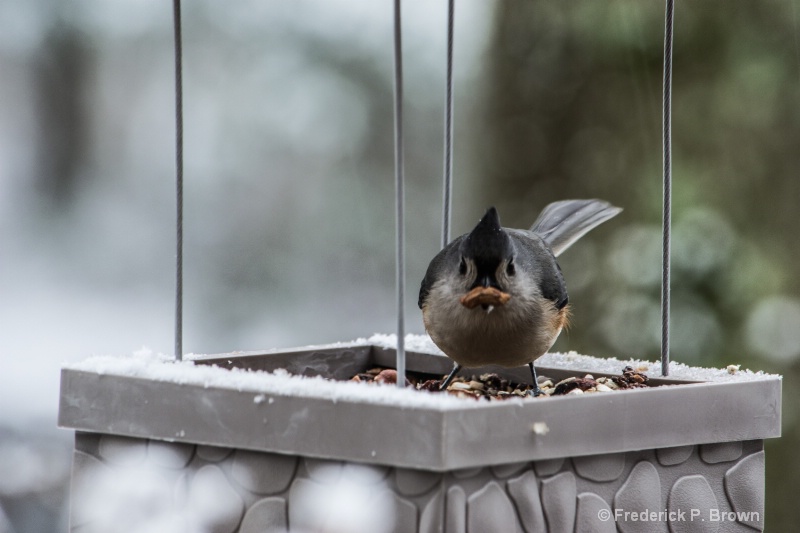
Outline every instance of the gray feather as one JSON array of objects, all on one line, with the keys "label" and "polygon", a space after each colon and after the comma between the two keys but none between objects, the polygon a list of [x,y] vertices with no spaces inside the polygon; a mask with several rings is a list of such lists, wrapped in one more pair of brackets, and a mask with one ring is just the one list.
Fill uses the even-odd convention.
[{"label": "gray feather", "polygon": [[529,230],[540,236],[550,247],[556,258],[581,237],[600,224],[617,215],[622,209],[600,200],[591,199],[589,200],[568,200],[551,203],[545,208]]}]

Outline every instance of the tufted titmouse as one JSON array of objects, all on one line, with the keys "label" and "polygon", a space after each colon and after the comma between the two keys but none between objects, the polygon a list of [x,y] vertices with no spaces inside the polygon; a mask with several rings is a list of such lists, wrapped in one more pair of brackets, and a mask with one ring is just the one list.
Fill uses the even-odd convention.
[{"label": "tufted titmouse", "polygon": [[593,228],[618,214],[621,209],[599,200],[567,200],[548,204],[529,230],[502,228],[496,208],[491,207],[472,231],[453,240],[432,259],[421,285],[418,304],[422,310],[424,325],[434,343],[456,364],[442,385],[444,390],[461,367],[474,367],[493,364],[509,367],[529,365],[533,380],[533,395],[540,395],[533,362],[552,346],[568,320],[568,297],[565,283],[556,257]]}]

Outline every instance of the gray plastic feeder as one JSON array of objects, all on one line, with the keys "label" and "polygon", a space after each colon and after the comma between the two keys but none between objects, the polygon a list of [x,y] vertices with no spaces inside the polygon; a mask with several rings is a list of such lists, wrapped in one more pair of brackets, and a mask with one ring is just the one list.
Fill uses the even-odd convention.
[{"label": "gray plastic feeder", "polygon": [[[89,532],[104,527],[98,508],[109,508],[97,493],[99,475],[108,474],[110,485],[128,483],[119,471],[152,472],[168,486],[169,516],[185,525],[191,516],[203,523],[196,529],[216,532],[313,531],[322,523],[307,508],[308,495],[327,488],[335,493],[343,479],[359,479],[389,509],[384,530],[376,525],[366,531],[469,533],[499,531],[539,532],[732,531],[764,530],[764,439],[780,436],[781,376],[744,372],[711,374],[686,367],[677,377],[707,377],[706,381],[651,379],[651,384],[669,386],[551,398],[482,402],[385,386],[333,382],[230,369],[248,369],[345,380],[373,366],[394,367],[395,350],[369,342],[264,353],[250,352],[198,357],[192,362],[176,363],[104,358],[63,368],[59,425],[76,431],[70,531]],[[596,376],[620,373],[626,361],[546,355],[537,366],[539,373],[555,379],[591,373]],[[450,360],[439,354],[412,350],[407,351],[408,371],[442,375],[451,368]],[[496,371],[511,379],[526,381],[527,368],[504,370],[490,367],[465,372]],[[371,499],[366,511],[377,508]]]}]

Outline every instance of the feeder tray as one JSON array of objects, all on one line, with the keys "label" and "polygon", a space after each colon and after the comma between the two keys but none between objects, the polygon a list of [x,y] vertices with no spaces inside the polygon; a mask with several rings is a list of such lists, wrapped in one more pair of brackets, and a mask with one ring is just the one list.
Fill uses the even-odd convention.
[{"label": "feeder tray", "polygon": [[[357,342],[276,352],[244,352],[196,357],[193,362],[139,362],[114,358],[70,365],[63,369],[59,424],[76,431],[75,475],[95,462],[114,463],[107,455],[120,447],[175,447],[186,460],[178,467],[191,475],[211,466],[233,472],[243,469],[258,479],[271,479],[268,489],[230,481],[249,512],[266,496],[281,502],[278,520],[291,524],[293,486],[312,482],[314,469],[321,464],[362,464],[381,471],[397,503],[399,523],[409,526],[401,531],[439,531],[451,511],[468,523],[496,520],[511,527],[522,527],[517,516],[548,517],[570,527],[591,520],[597,526],[597,509],[615,506],[634,511],[647,504],[654,511],[690,503],[704,513],[754,511],[735,524],[763,528],[764,465],[763,439],[780,436],[781,376],[719,371],[720,377],[704,381],[650,378],[651,387],[606,393],[496,402],[479,402],[389,386],[330,382],[348,379],[375,366],[393,368],[396,353],[384,343]],[[545,355],[538,372],[558,380],[573,376],[612,377],[600,359]],[[439,376],[450,371],[453,362],[432,350],[407,350],[408,371]],[[463,374],[494,372],[512,381],[525,382],[528,368],[483,367]],[[239,515],[231,531],[248,532],[246,516]],[[282,369],[299,376],[324,376],[327,380],[267,374]],[[590,363],[584,369],[560,363],[571,358]],[[517,509],[506,517],[502,509]],[[640,489],[648,496],[637,499]]]}]

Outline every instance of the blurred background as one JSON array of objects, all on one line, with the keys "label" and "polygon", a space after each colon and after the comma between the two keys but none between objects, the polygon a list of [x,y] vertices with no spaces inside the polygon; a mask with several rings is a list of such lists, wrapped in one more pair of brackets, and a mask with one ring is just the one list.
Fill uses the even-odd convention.
[{"label": "blurred background", "polygon": [[[128,354],[144,346],[166,353],[172,352],[174,273],[174,83],[171,3],[151,0],[0,1],[0,533],[64,531],[72,436],[56,428],[60,363],[97,354]],[[185,219],[184,350],[201,354],[348,340],[394,330],[394,249],[391,1],[320,0],[216,2],[201,0],[184,3]],[[626,209],[561,256],[574,314],[573,326],[553,348],[603,356],[657,359],[660,341],[662,1],[633,0],[552,2],[460,0],[456,2],[454,236],[469,230],[489,205],[497,205],[505,226],[528,227],[547,202],[574,197],[600,197]],[[673,360],[700,366],[736,365],[785,375],[783,438],[767,442],[767,525],[771,531],[790,531],[800,519],[795,495],[800,491],[800,431],[794,386],[800,376],[800,293],[797,206],[800,195],[800,0],[711,0],[677,5],[675,22],[674,109]],[[408,276],[407,323],[411,332],[423,332],[415,296],[428,262],[439,249],[443,133],[446,1],[405,0],[404,13]]]}]

